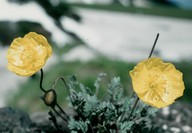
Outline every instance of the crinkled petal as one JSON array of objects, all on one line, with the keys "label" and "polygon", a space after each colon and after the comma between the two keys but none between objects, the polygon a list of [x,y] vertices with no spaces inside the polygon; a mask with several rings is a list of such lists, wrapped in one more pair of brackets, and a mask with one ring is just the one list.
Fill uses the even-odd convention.
[{"label": "crinkled petal", "polygon": [[150,59],[142,61],[136,66],[134,68],[131,72],[130,70],[130,75],[132,79],[133,88],[136,93],[140,99],[150,105],[155,107],[160,108],[167,106],[171,104],[179,97],[183,95],[184,89],[184,83],[182,77],[182,73],[175,68],[173,64],[169,63],[165,63],[159,58],[150,58]]},{"label": "crinkled petal", "polygon": [[47,60],[50,56],[52,53],[52,49],[45,37],[34,32],[30,32],[22,38],[15,38],[11,44],[11,45],[8,50],[7,56],[8,62],[8,69],[18,75],[23,76],[30,76],[34,74],[42,68],[45,64]]},{"label": "crinkled petal", "polygon": [[38,44],[46,47],[47,49],[48,56],[49,58],[52,54],[52,49],[47,40],[44,36],[41,35],[34,32],[30,32],[23,37],[25,38],[31,38],[35,40]]}]

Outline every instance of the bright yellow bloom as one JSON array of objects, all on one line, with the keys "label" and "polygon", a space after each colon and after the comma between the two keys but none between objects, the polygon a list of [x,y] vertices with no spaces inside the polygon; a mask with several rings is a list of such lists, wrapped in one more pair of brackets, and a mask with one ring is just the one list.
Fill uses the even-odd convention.
[{"label": "bright yellow bloom", "polygon": [[11,45],[8,50],[7,56],[8,62],[8,69],[18,75],[23,76],[30,76],[34,74],[43,67],[47,60],[51,55],[52,53],[52,49],[51,47],[44,36],[41,35],[34,32],[31,32],[27,34],[22,38],[15,38],[11,44]]},{"label": "bright yellow bloom", "polygon": [[134,68],[131,72],[130,70],[130,75],[132,79],[133,88],[136,93],[141,100],[150,105],[155,107],[160,108],[167,106],[171,104],[179,97],[183,95],[184,88],[184,83],[182,77],[182,73],[175,68],[171,63],[166,63],[162,62],[162,60],[158,58],[150,58],[148,59],[143,61],[138,64]]}]

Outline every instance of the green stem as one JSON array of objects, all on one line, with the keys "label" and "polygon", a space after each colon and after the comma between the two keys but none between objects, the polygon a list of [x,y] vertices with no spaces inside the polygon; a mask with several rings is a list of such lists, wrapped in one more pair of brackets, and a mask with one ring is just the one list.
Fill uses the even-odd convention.
[{"label": "green stem", "polygon": [[134,104],[130,114],[128,118],[129,121],[131,117],[133,112],[134,112],[134,111],[139,100],[138,96]]},{"label": "green stem", "polygon": [[158,33],[155,40],[152,48],[148,58],[151,58],[152,55],[155,47],[158,39],[159,37],[159,33]]},{"label": "green stem", "polygon": [[67,120],[69,120],[69,117],[65,112],[60,106],[58,103],[56,105],[62,113],[63,113]]},{"label": "green stem", "polygon": [[[71,99],[70,89],[65,80],[64,77],[58,77],[55,81],[53,85],[52,84],[52,88],[55,88],[56,85],[59,80],[63,81],[64,84],[66,89],[67,89],[67,91],[69,95],[70,100],[73,106],[74,104],[72,98]],[[57,106],[64,115],[68,117],[66,118],[69,119],[69,118],[59,105],[57,103]],[[76,110],[82,119],[85,120],[84,115],[83,117],[82,113],[77,110]],[[94,133],[93,127],[92,126],[90,121],[90,125],[89,123],[90,127],[90,128],[92,132],[93,133]]]},{"label": "green stem", "polygon": [[65,121],[68,122],[68,120],[61,115],[53,106],[52,108],[57,115]]},{"label": "green stem", "polygon": [[44,92],[46,92],[45,88],[44,90],[42,85],[44,76],[43,77],[44,73],[43,75],[43,69],[41,67],[40,72],[41,72],[40,83],[40,89]]},{"label": "green stem", "polygon": [[73,102],[71,96],[70,89],[66,82],[64,77],[58,77],[55,81],[53,85],[52,86],[53,90],[54,89],[58,81],[61,80],[63,82],[69,96],[71,102],[73,105]]},{"label": "green stem", "polygon": [[[148,59],[151,58],[152,55],[156,45],[157,41],[159,37],[159,33],[158,33],[155,40],[149,55],[148,58]],[[128,118],[128,120],[131,118],[132,114],[134,111],[136,107],[138,102],[139,102],[139,98],[138,96],[134,104],[130,114]]]}]

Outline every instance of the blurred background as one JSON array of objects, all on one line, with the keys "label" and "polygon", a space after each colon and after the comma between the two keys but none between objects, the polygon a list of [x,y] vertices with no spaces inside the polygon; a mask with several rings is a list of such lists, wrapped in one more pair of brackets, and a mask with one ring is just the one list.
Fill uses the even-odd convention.
[{"label": "blurred background", "polygon": [[[53,55],[48,61],[44,69],[45,72],[44,85],[48,90],[58,76],[68,76],[74,74],[77,76],[78,80],[94,91],[95,90],[94,83],[99,73],[103,72],[108,75],[102,81],[105,85],[101,86],[99,98],[104,99],[105,89],[110,78],[116,76],[120,76],[126,96],[131,92],[130,87],[130,78],[128,72],[133,69],[134,65],[138,62],[148,57],[148,56],[157,33],[161,33],[155,49],[153,56],[160,57],[165,61],[170,61],[174,63],[178,69],[184,73],[185,88],[185,93],[183,97],[178,100],[188,102],[192,102],[192,65],[191,61],[192,53],[192,0],[0,0],[0,82],[1,86],[0,91],[0,107],[7,106],[12,106],[20,108],[30,112],[47,109],[39,97],[43,94],[39,88],[39,81],[40,75],[37,74],[32,77],[20,77],[8,71],[6,67],[7,63],[6,56],[7,48],[15,37],[23,37],[27,32],[34,31],[47,37],[53,49]],[[59,95],[59,102],[62,106],[66,105],[66,99],[67,93],[60,82],[57,86],[57,91]]]}]

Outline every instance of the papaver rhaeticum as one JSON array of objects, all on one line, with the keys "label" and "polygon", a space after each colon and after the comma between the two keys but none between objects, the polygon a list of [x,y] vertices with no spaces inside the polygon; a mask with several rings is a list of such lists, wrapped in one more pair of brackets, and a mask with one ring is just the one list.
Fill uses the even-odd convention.
[{"label": "papaver rhaeticum", "polygon": [[7,66],[9,70],[21,76],[30,76],[34,74],[42,68],[45,64],[47,60],[51,55],[52,53],[52,49],[47,40],[44,36],[41,35],[34,32],[31,32],[27,34],[22,38],[20,37],[14,39],[10,46],[8,50],[7,56],[8,62],[8,66]]},{"label": "papaver rhaeticum", "polygon": [[167,106],[171,104],[179,97],[183,95],[184,89],[184,83],[182,78],[183,74],[175,68],[173,64],[169,63],[165,63],[159,58],[150,58],[148,59],[143,61],[137,64],[131,72],[130,70],[130,75],[132,79],[133,88],[136,93],[141,100],[150,105],[155,107],[160,108]]}]

